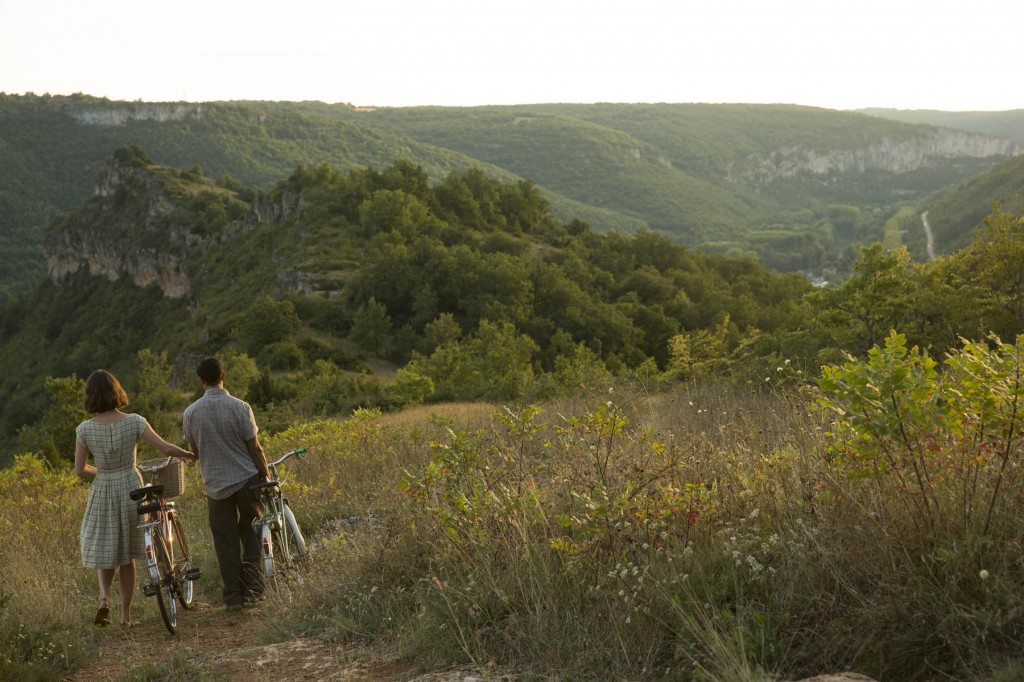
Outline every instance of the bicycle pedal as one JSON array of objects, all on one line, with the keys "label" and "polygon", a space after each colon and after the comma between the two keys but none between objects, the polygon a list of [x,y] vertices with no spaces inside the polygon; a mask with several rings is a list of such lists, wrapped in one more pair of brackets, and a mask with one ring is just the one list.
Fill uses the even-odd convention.
[{"label": "bicycle pedal", "polygon": [[159,586],[152,584],[147,584],[143,586],[143,592],[145,596],[153,596],[157,594],[159,590]]},{"label": "bicycle pedal", "polygon": [[202,577],[202,573],[201,569],[197,568],[193,568],[185,572],[185,578],[188,580],[196,580]]}]

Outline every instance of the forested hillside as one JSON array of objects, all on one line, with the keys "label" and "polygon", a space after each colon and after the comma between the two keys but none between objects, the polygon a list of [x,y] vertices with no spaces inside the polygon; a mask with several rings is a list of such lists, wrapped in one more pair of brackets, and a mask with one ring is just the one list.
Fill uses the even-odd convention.
[{"label": "forested hillside", "polygon": [[974,232],[965,226],[979,225],[992,210],[994,204],[998,204],[1006,211],[1019,214],[1024,212],[1024,157],[1015,157],[999,164],[989,172],[975,176],[940,193],[922,204],[922,210],[927,211],[930,225],[941,253],[949,254],[969,244],[974,236]]},{"label": "forested hillside", "polygon": [[1010,139],[1024,144],[1024,110],[992,111],[954,111],[918,110],[904,110],[879,108],[861,110],[866,114],[882,118],[916,124],[922,124],[948,127]]},{"label": "forested hillside", "polygon": [[[966,160],[925,163],[912,172],[837,170],[841,164],[907,161],[922,138],[816,151],[805,147],[739,157],[760,162],[725,168],[736,212],[776,206],[770,226],[723,244],[689,245],[635,217],[633,230],[603,229],[561,212],[550,188],[428,142],[409,142],[408,154],[391,162],[323,162],[337,140],[377,135],[397,148],[413,136],[339,119],[367,114],[319,105],[158,106],[91,103],[49,121],[77,141],[74,154],[27,125],[21,132],[47,154],[17,156],[43,186],[62,173],[92,172],[92,183],[38,234],[38,262],[19,240],[23,281],[0,300],[0,496],[8,507],[0,625],[0,678],[53,680],[121,674],[130,679],[231,677],[252,667],[253,647],[230,653],[209,626],[265,620],[257,638],[287,642],[290,658],[263,647],[279,671],[314,654],[325,666],[352,660],[360,673],[403,670],[382,654],[467,674],[582,679],[800,679],[842,666],[883,679],[1011,680],[1021,678],[1022,597],[1021,353],[1024,340],[1024,218],[1020,211],[1020,159],[1010,158],[939,193],[921,188]],[[80,567],[77,533],[89,491],[70,466],[87,373],[105,367],[124,381],[131,403],[168,440],[180,443],[181,411],[198,393],[195,364],[211,352],[227,361],[229,391],[252,403],[268,454],[308,447],[308,458],[288,469],[288,493],[313,549],[304,577],[239,616],[220,610],[215,553],[196,467],[178,504],[203,579],[187,626],[206,647],[168,646],[151,599],[135,600],[141,628],[114,632],[86,625],[95,607],[95,577]],[[576,130],[564,162],[653,172],[679,164],[657,139],[539,109],[530,115],[542,128]],[[16,173],[0,176],[5,238],[33,231],[20,217],[54,211],[45,194]],[[198,154],[205,139],[216,173],[193,161],[170,166],[135,142],[90,161],[125,131]],[[812,249],[844,274],[825,286],[765,266],[770,257],[802,264]],[[861,191],[877,200],[885,177],[909,200],[881,205],[837,202]],[[923,209],[942,238],[936,260],[921,259]],[[673,172],[672,181],[716,191],[711,153],[705,172]],[[245,159],[266,178],[244,181],[220,168]],[[923,132],[935,148],[969,139]],[[297,149],[312,159],[273,173]],[[224,123],[226,130],[204,138],[191,131]],[[787,187],[802,208],[779,209]],[[501,111],[485,117],[500,141]],[[641,165],[614,165],[624,150]],[[643,189],[624,169],[621,185]],[[619,204],[594,214],[621,216]]]},{"label": "forested hillside", "polygon": [[[247,187],[266,189],[301,164],[311,168],[327,162],[333,169],[383,168],[403,158],[418,166],[434,181],[474,167],[503,182],[531,181],[561,221],[584,220],[594,231],[630,234],[645,228],[702,251],[754,257],[775,270],[818,272],[847,272],[859,245],[882,239],[886,224],[901,208],[988,169],[1021,148],[1009,140],[882,120],[858,114],[790,106],[714,105],[544,105],[507,107],[386,109],[371,111],[313,102],[147,103],[114,102],[90,97],[0,96],[0,297],[25,288],[42,275],[42,231],[60,212],[71,210],[88,197],[105,160],[120,146],[139,143],[155,161]],[[960,232],[970,233],[977,225],[959,225]]]},{"label": "forested hillside", "polygon": [[70,416],[61,410],[83,376],[100,366],[116,371],[159,412],[174,402],[166,384],[191,388],[191,365],[200,354],[219,353],[230,359],[237,391],[252,401],[270,431],[319,415],[344,414],[359,406],[398,407],[433,401],[546,399],[627,375],[655,390],[660,384],[703,376],[755,385],[783,365],[815,373],[818,363],[866,351],[896,328],[916,343],[942,352],[964,335],[995,332],[1009,339],[1024,329],[1024,293],[1015,270],[1023,260],[1020,217],[994,213],[982,236],[962,251],[933,264],[913,266],[905,249],[866,248],[843,284],[816,291],[802,275],[774,273],[753,260],[694,251],[646,229],[633,235],[597,233],[580,221],[560,222],[536,186],[526,181],[503,182],[474,169],[432,181],[424,169],[405,161],[380,169],[300,168],[265,191],[153,163],[140,146],[120,148],[100,173],[94,197],[53,223],[45,238],[48,278],[0,308],[0,391],[19,400],[5,400],[0,412],[5,451],[24,448],[63,458],[72,450]]},{"label": "forested hillside", "polygon": [[[45,410],[44,376],[83,376],[99,365],[135,377],[139,349],[169,353],[164,362],[187,362],[191,354],[217,351],[247,357],[262,378],[249,396],[260,406],[294,404],[293,414],[336,413],[361,405],[472,397],[499,399],[556,390],[559,384],[650,365],[651,370],[668,365],[669,339],[686,329],[719,328],[722,339],[754,328],[772,330],[799,313],[799,297],[810,288],[803,277],[774,275],[755,263],[692,252],[652,233],[598,235],[581,222],[563,223],[553,217],[547,200],[527,181],[505,184],[476,170],[451,174],[434,186],[423,169],[404,162],[378,171],[364,169],[343,173],[324,166],[301,168],[266,192],[216,183],[192,171],[155,166],[138,146],[120,150],[104,169],[94,198],[54,223],[45,240],[49,279],[5,306],[0,341],[7,368],[2,391],[24,397],[5,406],[2,417],[6,439]],[[377,357],[405,367],[389,392],[368,369]]]}]

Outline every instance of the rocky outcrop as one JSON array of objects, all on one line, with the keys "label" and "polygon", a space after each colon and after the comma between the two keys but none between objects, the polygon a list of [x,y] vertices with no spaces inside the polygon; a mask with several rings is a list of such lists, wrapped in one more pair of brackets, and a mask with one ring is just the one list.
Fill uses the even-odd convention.
[{"label": "rocky outcrop", "polygon": [[56,283],[61,283],[71,274],[83,270],[97,276],[102,276],[114,282],[124,276],[138,286],[143,287],[156,284],[167,298],[182,298],[190,292],[190,279],[184,274],[181,260],[175,255],[150,249],[138,249],[128,245],[107,242],[104,238],[84,231],[65,231],[50,236],[45,245],[45,256],[47,269],[50,279]]},{"label": "rocky outcrop", "polygon": [[178,121],[200,117],[202,113],[202,104],[182,103],[145,103],[127,104],[116,106],[98,106],[88,105],[67,107],[66,112],[79,122],[88,125],[111,126],[121,126],[133,121],[155,121],[159,122]]},{"label": "rocky outcrop", "polygon": [[935,128],[904,138],[884,137],[866,146],[844,149],[826,149],[822,150],[799,146],[779,148],[763,155],[753,155],[728,167],[728,180],[765,185],[779,179],[804,175],[822,175],[836,173],[876,171],[904,173],[935,166],[940,163],[956,159],[984,159],[1015,156],[1024,153],[1024,146],[1010,140],[950,129]]},{"label": "rocky outcrop", "polygon": [[[191,273],[202,271],[201,262],[208,252],[231,247],[231,241],[261,225],[272,226],[293,219],[305,210],[306,203],[300,191],[288,190],[272,199],[262,196],[237,220],[213,228],[193,225],[195,217],[188,207],[192,199],[206,192],[226,192],[206,179],[182,176],[180,172],[152,165],[129,152],[109,162],[97,181],[93,198],[77,211],[57,220],[44,238],[44,256],[49,277],[56,284],[64,283],[74,273],[85,272],[114,281],[124,278],[141,287],[156,285],[166,297],[175,299],[195,295]],[[312,292],[315,288],[315,278],[310,272],[290,270],[278,274],[277,290]]]},{"label": "rocky outcrop", "polygon": [[171,216],[177,205],[165,193],[162,183],[146,167],[110,162],[98,181],[93,200],[82,210],[57,222],[44,239],[44,256],[49,277],[55,283],[62,283],[69,275],[83,270],[113,281],[125,276],[139,287],[157,285],[168,299],[187,296],[191,288],[184,266],[184,254],[199,238],[182,225],[176,225]]}]

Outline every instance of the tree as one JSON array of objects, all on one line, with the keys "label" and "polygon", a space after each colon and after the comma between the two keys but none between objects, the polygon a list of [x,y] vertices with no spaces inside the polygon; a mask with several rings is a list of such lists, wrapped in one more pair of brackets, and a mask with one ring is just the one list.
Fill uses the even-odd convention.
[{"label": "tree", "polygon": [[441,223],[426,204],[417,197],[402,190],[381,189],[375,192],[359,207],[360,221],[363,236],[370,237],[383,234],[400,235],[406,239],[412,239],[419,233],[432,234],[440,231]]},{"label": "tree", "polygon": [[237,326],[233,331],[233,335],[247,351],[258,353],[263,347],[273,343],[288,340],[301,328],[302,323],[291,301],[276,301],[268,295],[263,295],[252,304],[239,320]]},{"label": "tree", "polygon": [[462,335],[462,329],[456,321],[451,313],[444,313],[425,326],[424,334],[432,350],[447,343],[458,341]]},{"label": "tree", "polygon": [[998,211],[986,218],[984,228],[978,233],[969,247],[949,258],[949,267],[952,271],[952,287],[959,290],[962,300],[961,310],[971,311],[978,321],[977,329],[971,331],[985,332],[992,331],[1005,338],[1012,338],[1024,330],[1024,217]]},{"label": "tree", "polygon": [[888,252],[878,242],[862,249],[854,265],[854,274],[838,286],[817,291],[809,297],[818,313],[817,321],[836,345],[855,355],[862,353],[882,342],[893,329],[899,330],[904,326],[906,303],[916,288],[908,252],[904,247]]},{"label": "tree", "polygon": [[722,370],[726,363],[729,353],[729,338],[732,327],[730,318],[727,313],[722,321],[713,329],[701,329],[691,332],[686,332],[673,336],[669,341],[669,359],[667,369],[670,374],[685,379],[702,372],[714,372]]},{"label": "tree", "polygon": [[74,461],[76,445],[76,426],[89,417],[83,405],[85,381],[73,375],[65,377],[46,377],[45,386],[48,399],[48,406],[41,418],[35,425],[22,427],[19,432],[19,445],[22,450],[39,454],[52,466],[65,466]]},{"label": "tree", "polygon": [[594,389],[609,384],[613,379],[605,364],[598,355],[588,348],[584,343],[580,342],[573,346],[571,354],[559,354],[554,361],[554,376],[559,386],[576,390],[583,387]]},{"label": "tree", "polygon": [[394,403],[404,406],[412,406],[420,404],[429,399],[434,394],[434,382],[430,377],[420,374],[410,367],[404,367],[397,370],[394,382],[387,387],[387,395]]},{"label": "tree", "polygon": [[367,303],[360,307],[354,316],[350,337],[360,348],[379,356],[394,332],[392,324],[385,306],[377,302],[376,298],[371,297]]},{"label": "tree", "polygon": [[230,388],[231,394],[237,398],[245,400],[252,386],[260,375],[257,363],[247,354],[228,351],[221,354],[221,359],[224,364],[227,377],[226,383]]},{"label": "tree", "polygon": [[510,400],[518,398],[527,390],[533,379],[532,358],[539,349],[536,343],[529,337],[518,332],[513,325],[507,322],[493,323],[487,320],[482,320],[476,338],[470,343],[470,350],[476,361],[479,376],[482,382],[482,397],[494,400]]},{"label": "tree", "polygon": [[122,164],[143,167],[149,165],[151,161],[144,149],[139,144],[129,144],[116,150],[113,154],[113,159]]},{"label": "tree", "polygon": [[169,385],[172,368],[166,351],[157,354],[147,347],[137,352],[138,368],[138,391],[129,397],[136,412],[144,416],[158,433],[166,437],[180,428],[180,419],[176,412],[177,396]]},{"label": "tree", "polygon": [[470,188],[458,174],[450,173],[435,189],[440,206],[441,215],[471,227],[483,227],[483,219],[480,209]]}]

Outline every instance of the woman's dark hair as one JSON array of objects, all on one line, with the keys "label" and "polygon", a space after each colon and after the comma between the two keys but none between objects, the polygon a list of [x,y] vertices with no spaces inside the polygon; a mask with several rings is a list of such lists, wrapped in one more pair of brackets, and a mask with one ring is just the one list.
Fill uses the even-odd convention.
[{"label": "woman's dark hair", "polygon": [[110,410],[114,410],[128,405],[128,396],[117,379],[108,371],[100,369],[93,372],[86,381],[84,395],[84,407],[87,412],[94,414]]},{"label": "woman's dark hair", "polygon": [[199,362],[196,372],[205,386],[214,386],[220,383],[224,379],[226,374],[224,365],[217,357],[208,357]]}]

